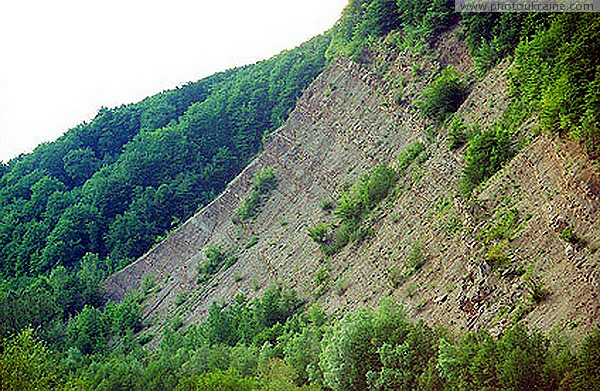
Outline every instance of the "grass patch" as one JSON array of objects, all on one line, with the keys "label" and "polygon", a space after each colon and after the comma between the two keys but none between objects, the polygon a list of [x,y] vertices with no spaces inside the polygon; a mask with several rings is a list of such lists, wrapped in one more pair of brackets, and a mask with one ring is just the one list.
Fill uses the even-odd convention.
[{"label": "grass patch", "polygon": [[577,247],[582,247],[586,245],[588,241],[584,238],[577,235],[572,229],[567,227],[563,230],[559,236],[560,239]]},{"label": "grass patch", "polygon": [[246,197],[238,209],[233,220],[235,222],[242,222],[252,219],[259,214],[264,204],[268,199],[270,194],[277,186],[277,180],[271,168],[266,169],[256,173],[253,180],[251,193]]},{"label": "grass patch", "polygon": [[351,242],[358,244],[365,240],[373,234],[373,230],[364,224],[368,217],[376,206],[387,196],[398,180],[396,171],[387,165],[381,165],[374,168],[372,172],[361,177],[359,181],[349,187],[337,201],[337,206],[333,213],[338,221],[330,224],[321,223],[314,227],[308,229],[308,234],[321,248],[325,255],[334,255]]},{"label": "grass patch", "polygon": [[197,278],[198,283],[205,283],[214,275],[222,269],[227,269],[237,262],[237,258],[232,251],[226,250],[221,244],[216,246],[210,246],[206,248],[205,253],[206,260],[199,266],[198,280]]}]

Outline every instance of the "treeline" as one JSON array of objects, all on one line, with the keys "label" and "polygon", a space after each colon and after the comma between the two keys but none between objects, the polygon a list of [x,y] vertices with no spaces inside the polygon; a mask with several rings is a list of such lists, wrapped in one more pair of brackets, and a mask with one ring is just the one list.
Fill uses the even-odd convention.
[{"label": "treeline", "polygon": [[[181,327],[181,321],[175,318],[164,332],[158,349],[148,350],[126,334],[120,338],[117,348],[107,353],[102,349],[82,351],[87,345],[74,345],[59,354],[54,353],[28,329],[3,342],[2,371],[3,390],[29,389],[166,390],[435,390],[590,390],[600,388],[600,330],[590,334],[577,349],[558,337],[553,338],[515,326],[497,337],[484,332],[457,335],[441,327],[431,327],[422,322],[413,322],[407,316],[401,304],[391,299],[382,300],[377,310],[360,309],[333,320],[315,305],[305,310],[294,292],[276,286],[268,289],[262,298],[250,301],[241,294],[229,305],[213,305],[206,320],[198,326]],[[100,334],[107,328],[81,328],[79,335],[106,347],[107,339]]]},{"label": "treeline", "polygon": [[543,131],[562,136],[567,136],[581,142],[591,157],[596,159],[600,158],[600,18],[595,14],[558,14],[550,20],[549,28],[538,32],[529,40],[522,40],[515,52],[515,72],[512,79],[515,95],[519,96],[521,104],[530,108],[529,113],[539,114],[540,126]]}]

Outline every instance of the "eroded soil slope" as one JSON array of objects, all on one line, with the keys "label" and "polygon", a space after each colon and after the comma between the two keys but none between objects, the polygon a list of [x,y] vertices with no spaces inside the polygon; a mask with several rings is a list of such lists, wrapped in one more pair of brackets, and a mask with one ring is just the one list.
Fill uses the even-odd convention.
[{"label": "eroded soil slope", "polygon": [[[330,312],[377,304],[380,296],[393,295],[404,301],[412,316],[471,330],[483,327],[498,331],[519,320],[546,330],[557,328],[578,334],[597,326],[600,313],[598,268],[600,237],[600,173],[577,146],[540,136],[534,137],[508,165],[467,201],[458,195],[457,185],[463,166],[463,150],[452,151],[446,146],[446,128],[435,130],[432,124],[422,119],[413,103],[438,69],[452,64],[471,79],[471,93],[456,115],[464,118],[467,124],[491,125],[509,104],[507,81],[508,63],[501,64],[482,78],[474,75],[467,49],[452,31],[442,37],[426,60],[406,52],[375,54],[367,66],[341,59],[328,68],[306,91],[287,122],[265,142],[264,152],[237,177],[222,195],[170,235],[164,242],[107,281],[108,296],[118,301],[127,290],[139,288],[145,276],[154,276],[158,282],[145,301],[146,320],[156,328],[177,314],[187,323],[199,321],[214,301],[230,302],[240,291],[253,298],[271,283],[280,282],[297,290],[302,297],[320,300]],[[340,195],[344,187],[379,163],[396,164],[397,156],[418,140],[426,146],[427,158],[408,167],[391,195],[378,206],[369,222],[375,236],[357,246],[351,244],[333,257],[324,258],[318,245],[309,238],[306,229],[335,218],[323,206]],[[255,172],[271,167],[279,183],[255,219],[234,223],[236,210],[250,191]],[[197,284],[198,265],[204,262],[206,246],[220,246],[234,253],[238,262],[213,276],[207,283]],[[558,237],[567,228],[586,240],[576,246]],[[531,293],[536,287],[548,294],[539,304],[532,304]],[[526,137],[535,125],[534,118],[521,130]]]}]

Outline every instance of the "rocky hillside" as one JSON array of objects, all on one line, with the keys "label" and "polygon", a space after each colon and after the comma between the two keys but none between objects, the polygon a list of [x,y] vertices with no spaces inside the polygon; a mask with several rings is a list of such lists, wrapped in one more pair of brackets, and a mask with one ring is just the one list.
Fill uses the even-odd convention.
[{"label": "rocky hillside", "polygon": [[[557,329],[579,335],[591,330],[600,323],[599,277],[598,269],[600,238],[600,173],[578,145],[536,134],[536,118],[529,119],[519,131],[524,140],[516,157],[469,198],[461,196],[457,186],[464,164],[464,149],[448,148],[448,126],[438,126],[422,117],[414,104],[424,86],[442,69],[452,65],[468,78],[470,93],[454,116],[462,118],[467,126],[489,127],[508,107],[508,62],[504,62],[482,76],[476,74],[468,51],[456,29],[438,37],[426,59],[406,51],[380,50],[361,64],[345,59],[337,60],[317,78],[305,92],[286,123],[265,141],[264,150],[217,198],[140,259],[105,281],[108,298],[119,300],[128,292],[156,280],[145,299],[145,320],[156,329],[178,314],[186,324],[199,322],[214,302],[231,302],[238,292],[257,297],[271,283],[280,282],[297,290],[306,300],[319,300],[330,313],[376,304],[381,296],[395,296],[405,303],[411,316],[468,330],[484,328],[497,332],[519,321],[547,331]],[[367,223],[374,234],[360,244],[350,244],[334,255],[325,257],[319,247],[308,235],[308,228],[334,220],[330,206],[350,184],[382,162],[396,167],[402,153],[417,143],[425,145],[425,152],[403,171],[393,192],[378,206]],[[247,219],[236,218],[239,209],[251,192],[254,175],[270,167],[278,183],[254,217]],[[199,280],[199,271],[211,249],[218,249],[236,261],[233,265]]]}]

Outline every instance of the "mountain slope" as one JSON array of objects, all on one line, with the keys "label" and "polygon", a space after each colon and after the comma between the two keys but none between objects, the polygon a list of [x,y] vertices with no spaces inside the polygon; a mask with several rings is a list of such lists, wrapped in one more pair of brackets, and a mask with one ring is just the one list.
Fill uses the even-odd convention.
[{"label": "mountain slope", "polygon": [[[589,14],[456,14],[447,0],[351,0],[338,24],[327,35],[266,62],[217,75],[176,121],[165,118],[179,111],[159,105],[146,112],[137,105],[102,112],[98,122],[69,133],[61,140],[0,168],[0,323],[1,379],[11,388],[143,389],[148,390],[212,389],[225,384],[236,389],[426,390],[521,389],[600,389],[600,340],[598,292],[600,174],[596,159],[599,149],[600,18]],[[163,234],[168,236],[145,254],[104,281],[107,271],[120,268]],[[121,154],[94,155],[112,140],[123,147]],[[213,198],[207,205],[170,234],[165,230]],[[141,131],[128,142],[111,134],[129,130]],[[65,149],[65,141],[91,143],[89,148]],[[286,122],[279,126],[302,89],[303,94]],[[152,129],[140,128],[142,117]],[[264,151],[246,165],[256,150]],[[326,56],[330,64],[320,74]]]},{"label": "mountain slope", "polygon": [[[330,311],[375,305],[381,296],[393,295],[406,303],[412,316],[461,328],[501,330],[522,319],[543,330],[558,329],[584,333],[598,325],[598,244],[600,229],[596,217],[599,205],[599,172],[579,147],[542,136],[532,139],[513,160],[470,199],[463,198],[456,190],[462,174],[464,150],[449,150],[446,131],[432,132],[432,123],[420,116],[412,101],[441,67],[454,66],[465,74],[473,70],[473,63],[457,29],[442,35],[433,45],[433,53],[426,61],[407,52],[374,54],[372,65],[360,65],[341,59],[328,68],[306,91],[287,122],[266,142],[264,152],[229,185],[225,192],[145,256],[112,277],[105,284],[111,298],[119,300],[127,290],[138,288],[146,275],[157,278],[156,291],[146,299],[145,314],[159,329],[164,321],[178,315],[191,324],[203,319],[212,302],[231,302],[239,291],[254,297],[276,280],[297,289],[304,297],[318,299]],[[398,156],[417,141],[423,143],[428,154],[405,170],[394,191],[374,212],[368,224],[375,236],[359,244],[351,244],[335,255],[324,258],[319,246],[306,233],[319,222],[331,222],[335,218],[323,208],[327,200],[337,199],[345,187],[380,163],[398,164]],[[510,100],[508,96],[508,63],[503,62],[479,80],[473,79],[470,93],[455,116],[485,128],[500,119]],[[279,183],[254,220],[235,223],[236,210],[251,191],[253,174],[270,167]],[[200,267],[206,260],[206,250],[220,246],[235,255],[237,263],[214,274],[206,283],[197,281]],[[570,244],[560,237],[567,226],[588,242],[583,246]],[[389,81],[400,76],[405,80],[400,105],[391,100],[396,92]],[[529,297],[541,288],[550,295],[533,306]],[[533,118],[520,129],[521,134],[530,134],[537,121]]]}]

